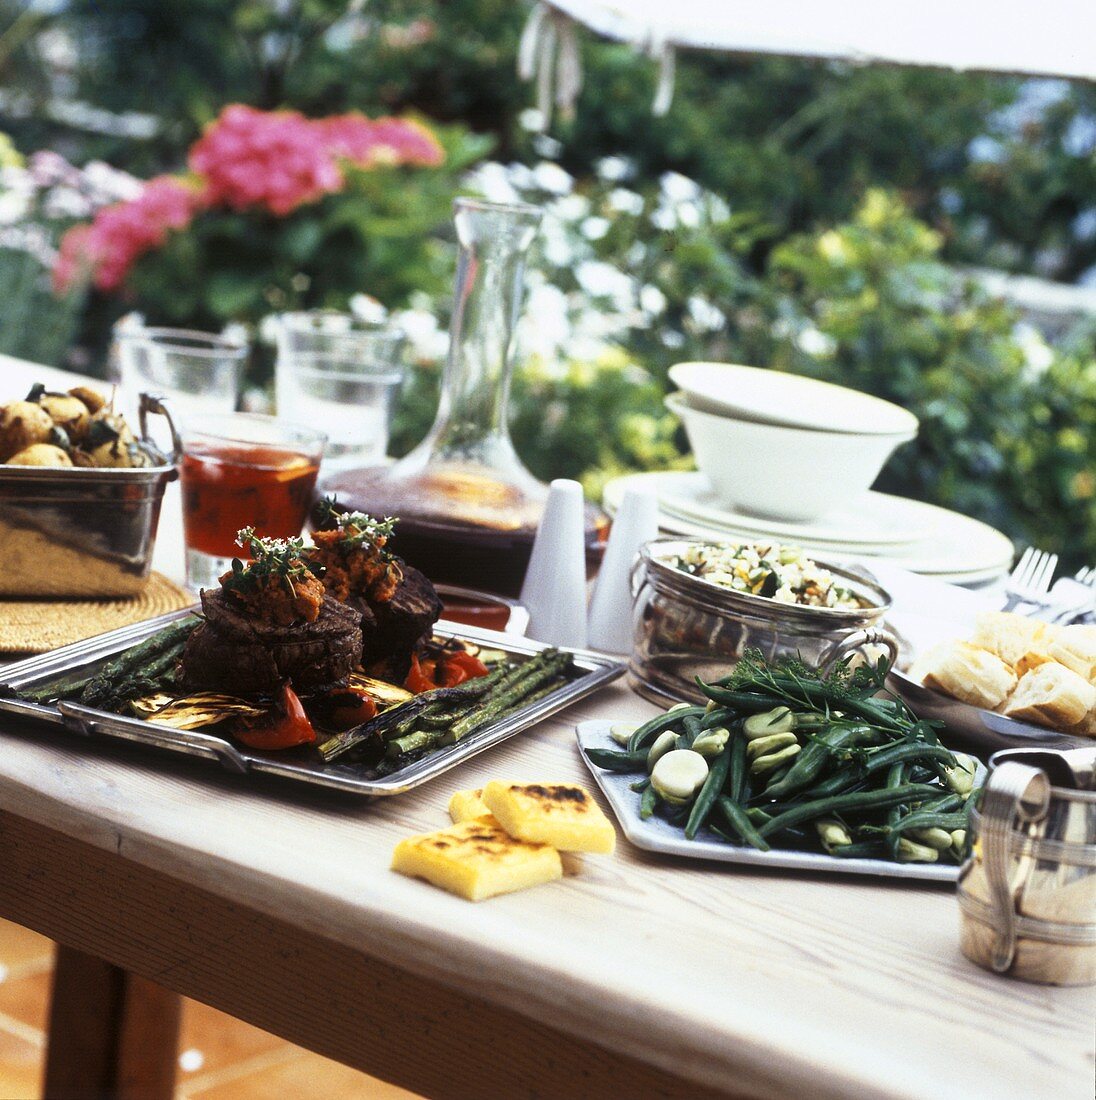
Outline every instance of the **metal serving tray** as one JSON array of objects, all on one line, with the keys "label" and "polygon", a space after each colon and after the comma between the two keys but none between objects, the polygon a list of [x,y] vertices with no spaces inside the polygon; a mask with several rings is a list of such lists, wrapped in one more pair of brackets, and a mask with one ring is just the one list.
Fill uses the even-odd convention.
[{"label": "metal serving tray", "polygon": [[[898,863],[879,859],[845,859],[814,852],[773,849],[766,853],[747,846],[740,847],[701,835],[691,841],[685,838],[683,830],[656,815],[644,820],[639,816],[639,795],[629,787],[638,777],[633,773],[617,773],[595,767],[581,751],[583,760],[609,802],[626,837],[637,847],[664,854],[750,866],[819,873],[866,875],[947,883],[955,883],[960,868],[953,864]],[[575,732],[580,748],[619,749],[608,733],[613,721],[593,720],[579,724]],[[980,765],[977,781],[984,781],[985,768]]]},{"label": "metal serving tray", "polygon": [[[70,671],[104,661],[159,631],[166,625],[196,612],[198,607],[171,613],[10,665],[0,673],[0,711],[48,726],[62,727],[87,736],[96,735],[132,741],[177,753],[208,758],[239,774],[263,773],[363,796],[393,795],[412,789],[553,714],[618,677],[624,670],[624,664],[587,651],[570,650],[578,674],[571,682],[539,700],[479,730],[454,745],[442,748],[385,777],[368,778],[363,767],[337,763],[325,764],[305,749],[268,753],[254,751],[211,732],[177,730],[155,722],[118,715],[68,702],[46,706],[22,702],[4,695],[26,690]],[[534,641],[441,620],[435,627],[435,635],[460,639],[502,651],[513,658],[528,657],[548,647]]]},{"label": "metal serving tray", "polygon": [[1051,747],[1058,748],[1089,747],[1093,743],[1090,738],[1057,732],[1052,729],[1005,716],[990,710],[967,704],[926,687],[898,669],[892,669],[888,675],[888,685],[922,718],[942,721],[947,729],[980,752],[989,752],[1010,748],[1028,748]]}]

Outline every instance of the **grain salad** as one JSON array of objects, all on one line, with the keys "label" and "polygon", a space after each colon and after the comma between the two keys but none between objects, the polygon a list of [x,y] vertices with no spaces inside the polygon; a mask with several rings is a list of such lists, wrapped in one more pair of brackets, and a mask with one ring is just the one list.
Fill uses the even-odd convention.
[{"label": "grain salad", "polygon": [[693,544],[680,554],[668,559],[669,564],[687,573],[728,589],[769,598],[781,603],[836,609],[861,609],[872,604],[851,590],[838,584],[832,574],[808,557],[802,549],[770,543],[735,545]]}]

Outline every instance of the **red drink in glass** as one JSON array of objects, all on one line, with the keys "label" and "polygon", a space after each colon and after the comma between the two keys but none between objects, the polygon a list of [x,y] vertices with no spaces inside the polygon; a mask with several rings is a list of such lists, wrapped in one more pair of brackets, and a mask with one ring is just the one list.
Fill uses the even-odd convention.
[{"label": "red drink in glass", "polygon": [[188,582],[191,588],[213,587],[234,556],[244,556],[235,541],[238,530],[252,525],[260,536],[290,538],[299,535],[306,519],[318,473],[324,438],[322,434],[262,416],[237,415],[229,417],[208,417],[192,429],[184,428],[181,479]]}]

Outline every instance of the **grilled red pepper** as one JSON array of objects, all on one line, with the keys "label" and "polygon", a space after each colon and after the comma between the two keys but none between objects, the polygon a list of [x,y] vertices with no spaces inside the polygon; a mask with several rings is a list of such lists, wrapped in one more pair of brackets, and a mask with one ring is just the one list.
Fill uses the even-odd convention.
[{"label": "grilled red pepper", "polygon": [[287,682],[281,690],[277,712],[241,720],[235,727],[235,737],[249,747],[261,750],[276,750],[314,742],[316,738],[315,731],[299,698]]},{"label": "grilled red pepper", "polygon": [[445,654],[436,660],[428,659],[420,661],[417,655],[413,655],[409,672],[404,683],[404,687],[415,694],[441,687],[451,687],[471,679],[486,675],[489,671],[486,665],[476,657],[464,650]]}]

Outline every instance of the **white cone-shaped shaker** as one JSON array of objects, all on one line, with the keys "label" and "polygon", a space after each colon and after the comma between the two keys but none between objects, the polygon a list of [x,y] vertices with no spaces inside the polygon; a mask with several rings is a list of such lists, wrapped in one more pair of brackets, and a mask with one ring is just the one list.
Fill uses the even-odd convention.
[{"label": "white cone-shaped shaker", "polygon": [[658,506],[654,494],[633,488],[625,492],[613,521],[603,560],[597,578],[590,607],[588,626],[588,645],[599,650],[621,654],[630,653],[633,645],[633,602],[630,577],[635,556],[642,545],[658,536]]},{"label": "white cone-shaped shaker", "polygon": [[529,614],[528,637],[548,644],[582,648],[586,646],[586,586],[584,520],[584,497],[580,483],[567,479],[552,480],[546,507],[538,528],[520,597]]}]

